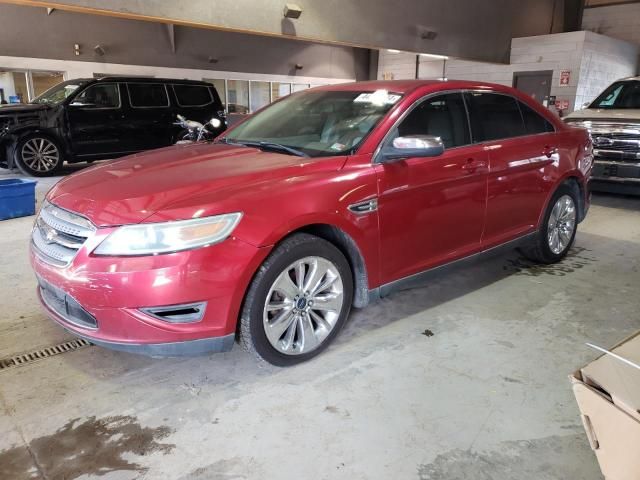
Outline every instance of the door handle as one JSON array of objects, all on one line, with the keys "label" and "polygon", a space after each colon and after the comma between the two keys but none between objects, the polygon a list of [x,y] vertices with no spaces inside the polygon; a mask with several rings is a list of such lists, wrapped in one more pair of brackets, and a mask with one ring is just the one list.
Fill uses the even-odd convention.
[{"label": "door handle", "polygon": [[550,158],[559,151],[557,147],[545,146],[542,153],[548,158]]},{"label": "door handle", "polygon": [[468,158],[466,163],[462,166],[462,169],[470,172],[470,173],[476,170],[484,168],[488,165],[483,161],[479,161],[472,158]]}]

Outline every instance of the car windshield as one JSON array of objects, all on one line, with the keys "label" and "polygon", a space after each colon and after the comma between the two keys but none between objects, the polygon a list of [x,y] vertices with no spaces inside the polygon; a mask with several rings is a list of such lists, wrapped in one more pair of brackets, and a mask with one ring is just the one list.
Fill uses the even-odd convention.
[{"label": "car windshield", "polygon": [[313,157],[341,155],[355,150],[382,118],[402,96],[382,89],[374,92],[350,91],[324,91],[320,90],[293,94],[255,114],[229,133],[222,141],[249,144],[286,153],[303,155]]},{"label": "car windshield", "polygon": [[609,109],[640,109],[640,81],[623,81],[614,83],[603,92],[590,106],[590,108]]},{"label": "car windshield", "polygon": [[81,87],[84,83],[76,80],[72,80],[60,83],[49,89],[39,96],[34,99],[31,103],[34,104],[45,104],[52,105],[57,104],[63,101]]}]

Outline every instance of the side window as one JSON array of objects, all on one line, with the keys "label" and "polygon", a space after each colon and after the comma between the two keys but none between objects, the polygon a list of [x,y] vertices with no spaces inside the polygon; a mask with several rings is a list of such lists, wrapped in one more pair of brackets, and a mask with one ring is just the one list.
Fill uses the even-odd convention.
[{"label": "side window", "polygon": [[537,134],[554,131],[553,125],[527,105],[521,102],[518,102],[521,111],[525,126],[526,134]]},{"label": "side window", "polygon": [[127,83],[131,105],[133,108],[152,108],[165,107],[169,106],[169,102],[165,86],[164,84]]},{"label": "side window", "polygon": [[119,89],[117,84],[94,84],[82,92],[73,100],[72,105],[99,108],[119,108],[121,103],[120,98]]},{"label": "side window", "polygon": [[185,107],[191,107],[204,106],[210,104],[213,100],[209,90],[206,86],[192,85],[173,85],[174,92],[176,96],[179,105]]},{"label": "side window", "polygon": [[472,92],[467,94],[468,103],[470,108],[472,131],[474,142],[487,141],[510,138],[525,135],[526,133],[522,117],[518,105],[517,100],[512,97],[505,95],[490,93]]},{"label": "side window", "polygon": [[471,143],[470,134],[464,102],[461,92],[441,95],[427,99],[413,109],[397,128],[393,138],[400,136],[429,135],[440,137],[446,148],[458,147]]}]

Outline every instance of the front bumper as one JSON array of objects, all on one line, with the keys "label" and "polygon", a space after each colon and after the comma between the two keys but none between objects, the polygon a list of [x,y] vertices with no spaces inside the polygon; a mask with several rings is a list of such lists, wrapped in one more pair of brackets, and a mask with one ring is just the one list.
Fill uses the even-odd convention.
[{"label": "front bumper", "polygon": [[[67,330],[95,344],[115,349],[155,356],[169,356],[223,351],[231,348],[235,334],[237,320],[244,294],[253,274],[268,252],[232,238],[217,245],[174,254],[140,257],[98,257],[90,255],[91,248],[83,247],[68,267],[61,268],[48,263],[31,248],[31,264],[39,280],[38,295],[48,315]],[[142,308],[184,304],[194,302],[206,302],[207,307],[200,322],[172,323],[146,314]],[[43,285],[51,285],[49,289],[43,289]]]}]

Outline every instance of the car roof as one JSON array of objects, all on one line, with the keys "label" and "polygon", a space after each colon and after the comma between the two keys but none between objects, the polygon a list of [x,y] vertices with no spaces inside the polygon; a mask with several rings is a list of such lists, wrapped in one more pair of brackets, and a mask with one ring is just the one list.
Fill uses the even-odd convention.
[{"label": "car roof", "polygon": [[489,90],[513,93],[514,89],[506,86],[487,82],[481,82],[460,80],[375,80],[371,81],[353,82],[340,84],[328,85],[314,88],[314,90],[335,91],[367,91],[385,90],[396,93],[403,94],[407,94],[421,88],[430,87],[435,91],[440,90],[475,89],[485,89]]},{"label": "car roof", "polygon": [[210,83],[202,81],[183,79],[175,79],[165,78],[149,77],[131,76],[133,77],[121,76],[106,76],[95,79],[98,82],[116,82],[139,83],[166,83],[175,84],[198,85],[210,85]]}]

